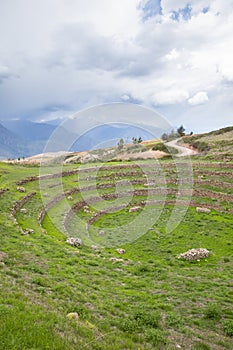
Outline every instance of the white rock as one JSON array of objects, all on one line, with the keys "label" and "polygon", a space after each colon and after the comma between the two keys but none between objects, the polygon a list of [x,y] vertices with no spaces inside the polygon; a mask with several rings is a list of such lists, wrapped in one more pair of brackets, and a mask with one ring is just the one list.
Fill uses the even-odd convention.
[{"label": "white rock", "polygon": [[199,213],[204,213],[208,214],[212,211],[210,209],[201,207],[196,207],[196,212]]},{"label": "white rock", "polygon": [[193,249],[189,250],[186,252],[179,255],[178,258],[181,259],[188,260],[188,261],[192,260],[201,261],[199,260],[205,258],[209,257],[210,252],[207,249],[203,248],[196,248],[198,249]]},{"label": "white rock", "polygon": [[141,206],[136,206],[131,208],[130,207],[129,212],[136,212],[140,210],[141,208]]},{"label": "white rock", "polygon": [[26,191],[24,187],[22,187],[18,186],[17,189],[18,192],[22,192],[22,193]]},{"label": "white rock", "polygon": [[66,241],[66,243],[72,246],[77,247],[82,245],[82,240],[79,238],[69,237]]},{"label": "white rock", "polygon": [[117,248],[119,249],[116,249],[116,252],[120,254],[124,254],[125,252],[125,250],[121,248]]}]

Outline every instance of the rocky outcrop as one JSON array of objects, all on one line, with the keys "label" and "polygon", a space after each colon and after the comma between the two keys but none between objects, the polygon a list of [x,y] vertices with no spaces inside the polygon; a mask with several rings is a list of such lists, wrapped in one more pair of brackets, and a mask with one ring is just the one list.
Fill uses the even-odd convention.
[{"label": "rocky outcrop", "polygon": [[17,189],[17,191],[22,193],[26,192],[25,188],[23,187],[18,186]]},{"label": "rocky outcrop", "polygon": [[69,237],[66,241],[66,243],[72,246],[77,247],[82,245],[82,240],[79,238]]},{"label": "rocky outcrop", "polygon": [[210,209],[201,207],[196,207],[196,212],[199,213],[204,213],[208,214],[212,211]]},{"label": "rocky outcrop", "polygon": [[193,249],[189,250],[184,253],[180,254],[178,257],[179,259],[183,259],[188,261],[195,260],[197,261],[201,259],[208,258],[210,253],[207,249],[203,248],[196,248],[198,249]]}]

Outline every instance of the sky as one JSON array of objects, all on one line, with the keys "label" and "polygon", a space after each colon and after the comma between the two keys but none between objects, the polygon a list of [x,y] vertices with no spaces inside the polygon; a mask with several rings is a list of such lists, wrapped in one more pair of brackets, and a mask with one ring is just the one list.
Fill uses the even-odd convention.
[{"label": "sky", "polygon": [[164,116],[175,127],[183,124],[188,131],[201,132],[233,124],[233,0],[144,0],[42,0],[38,1],[24,0],[9,0],[0,2],[0,119],[27,119],[35,121],[48,121],[53,119],[67,117],[82,109],[103,103],[120,102],[139,104],[152,109]]}]

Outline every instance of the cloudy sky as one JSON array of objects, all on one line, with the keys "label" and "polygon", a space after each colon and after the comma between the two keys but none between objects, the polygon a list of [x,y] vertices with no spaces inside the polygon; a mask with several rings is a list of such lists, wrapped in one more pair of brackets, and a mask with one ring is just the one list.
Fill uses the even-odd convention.
[{"label": "cloudy sky", "polygon": [[204,131],[233,124],[233,0],[145,0],[7,0],[0,3],[0,119],[9,119],[22,118],[40,121],[67,116],[81,109],[98,104],[113,102],[129,102],[143,105],[151,108],[163,115],[175,127],[183,123],[188,130]]}]

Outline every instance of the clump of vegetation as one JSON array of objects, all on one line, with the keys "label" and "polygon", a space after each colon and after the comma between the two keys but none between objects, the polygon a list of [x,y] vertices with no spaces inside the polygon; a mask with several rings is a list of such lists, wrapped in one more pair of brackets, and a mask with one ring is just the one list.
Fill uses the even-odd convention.
[{"label": "clump of vegetation", "polygon": [[[145,337],[146,341],[148,341],[152,343],[152,344],[156,346],[160,345],[164,347],[168,342],[167,337],[166,339],[166,334],[162,331],[158,329],[147,329],[145,332]],[[160,347],[156,349],[162,349],[162,347]]]},{"label": "clump of vegetation", "polygon": [[[170,133],[163,133],[161,137],[163,141],[166,141],[167,142],[175,139],[178,138],[185,136],[185,129],[183,125],[181,125],[175,132],[173,128]],[[192,135],[192,132],[191,133]]]},{"label": "clump of vegetation", "polygon": [[124,147],[124,142],[123,138],[121,138],[118,143],[117,146],[117,148],[120,152]]},{"label": "clump of vegetation", "polygon": [[211,348],[209,347],[210,346],[202,342],[197,342],[194,346],[193,350],[211,350]]},{"label": "clump of vegetation", "polygon": [[208,151],[210,150],[210,147],[206,142],[202,141],[193,141],[195,142],[191,142],[190,145],[197,149],[201,152]]},{"label": "clump of vegetation", "polygon": [[142,152],[143,149],[148,150],[144,147],[142,146],[144,145],[138,144],[135,144],[127,146],[126,151],[129,153],[135,153]]},{"label": "clump of vegetation", "polygon": [[226,319],[223,323],[223,327],[224,333],[228,336],[233,337],[233,319],[230,320],[229,318],[227,321]]},{"label": "clump of vegetation", "polygon": [[161,319],[161,315],[156,311],[154,310],[144,310],[146,309],[142,307],[142,308],[136,311],[133,317],[133,319],[137,321],[138,324],[144,327],[145,326],[149,326],[153,328],[157,328],[159,327],[159,323]]},{"label": "clump of vegetation", "polygon": [[205,317],[206,319],[219,320],[221,317],[221,310],[219,306],[220,305],[214,304],[210,303],[212,304],[208,304],[204,312]]},{"label": "clump of vegetation", "polygon": [[173,312],[169,312],[168,314],[167,312],[166,319],[166,324],[171,327],[178,329],[183,325],[183,321],[181,317],[175,313]]},{"label": "clump of vegetation", "polygon": [[158,142],[160,143],[155,144],[152,149],[152,150],[156,151],[160,151],[170,154],[178,154],[178,150],[175,148],[166,146],[163,142]]},{"label": "clump of vegetation", "polygon": [[167,153],[168,153],[168,149],[164,143],[160,142],[153,146],[152,150],[157,151],[161,151]]}]

